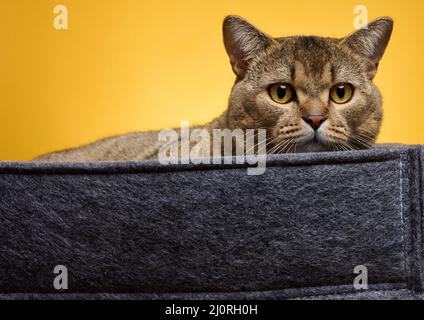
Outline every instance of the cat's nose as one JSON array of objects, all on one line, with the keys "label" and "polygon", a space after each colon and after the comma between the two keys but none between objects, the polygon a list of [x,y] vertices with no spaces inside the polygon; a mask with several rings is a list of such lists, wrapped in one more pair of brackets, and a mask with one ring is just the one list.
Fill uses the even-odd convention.
[{"label": "cat's nose", "polygon": [[308,114],[307,116],[303,118],[305,122],[309,124],[314,130],[318,130],[318,129],[321,125],[326,119],[322,114]]}]

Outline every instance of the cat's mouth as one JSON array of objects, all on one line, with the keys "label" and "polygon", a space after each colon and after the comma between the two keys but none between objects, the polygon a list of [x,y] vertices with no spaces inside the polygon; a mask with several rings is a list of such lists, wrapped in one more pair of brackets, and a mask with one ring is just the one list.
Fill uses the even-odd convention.
[{"label": "cat's mouth", "polygon": [[324,140],[319,134],[310,132],[304,136],[300,137],[296,139],[290,138],[283,138],[270,149],[268,153],[291,153],[314,152],[331,151],[330,144]]},{"label": "cat's mouth", "polygon": [[321,130],[317,130],[310,134],[310,138],[305,141],[302,142],[304,143],[300,143],[299,149],[301,150],[305,150],[309,152],[330,151],[332,150],[331,146],[331,142],[327,139],[326,134],[324,134]]},{"label": "cat's mouth", "polygon": [[355,149],[347,141],[344,136],[343,138],[334,135],[323,129],[324,130],[317,130],[313,132],[308,133],[305,138],[300,140],[297,144],[296,150],[295,152],[312,152],[335,151],[345,151]]},{"label": "cat's mouth", "polygon": [[274,145],[268,153],[289,153],[312,152],[335,151],[344,151],[356,149],[356,146],[350,142],[350,132],[346,127],[339,123],[335,124],[325,120],[319,127],[304,123],[300,125],[288,124],[279,128],[275,133],[276,138],[272,140]]},{"label": "cat's mouth", "polygon": [[331,149],[329,145],[326,141],[322,141],[322,137],[321,139],[316,133],[313,138],[309,141],[306,141],[298,143],[297,147],[295,148],[294,149],[296,153],[307,152],[316,152],[331,151]]},{"label": "cat's mouth", "polygon": [[297,138],[298,139],[286,138],[282,139],[271,149],[269,153],[295,153],[312,152],[316,152],[333,151],[335,146],[336,142],[332,142],[327,139],[326,135],[321,132],[317,130],[318,131],[310,131],[304,135]]}]

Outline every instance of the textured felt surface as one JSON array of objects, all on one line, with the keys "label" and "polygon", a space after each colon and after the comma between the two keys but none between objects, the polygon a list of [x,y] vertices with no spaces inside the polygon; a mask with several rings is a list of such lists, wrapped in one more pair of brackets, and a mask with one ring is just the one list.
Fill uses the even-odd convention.
[{"label": "textured felt surface", "polygon": [[[420,146],[389,145],[366,151],[279,155],[268,156],[266,173],[258,176],[248,176],[245,165],[161,165],[155,161],[57,164],[29,163],[0,163],[0,299],[26,298],[95,299],[123,298],[128,299],[277,299],[288,298],[373,299],[408,299],[421,298],[423,267],[422,260],[423,156]],[[53,288],[54,265],[65,265],[69,271],[69,289],[61,292]],[[369,291],[356,292],[352,284],[355,277],[353,270],[356,265],[365,265],[368,269]]]}]

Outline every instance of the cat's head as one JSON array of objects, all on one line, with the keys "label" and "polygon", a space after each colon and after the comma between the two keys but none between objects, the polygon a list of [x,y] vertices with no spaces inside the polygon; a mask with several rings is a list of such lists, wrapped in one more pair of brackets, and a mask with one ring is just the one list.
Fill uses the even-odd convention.
[{"label": "cat's head", "polygon": [[237,79],[231,93],[227,118],[229,126],[245,129],[252,128],[266,128],[271,138],[272,152],[315,151],[357,149],[372,147],[382,122],[382,99],[379,91],[372,81],[390,38],[394,22],[389,18],[377,19],[361,29],[341,39],[306,36],[275,38],[270,37],[240,17],[230,16],[223,21],[224,44]]}]

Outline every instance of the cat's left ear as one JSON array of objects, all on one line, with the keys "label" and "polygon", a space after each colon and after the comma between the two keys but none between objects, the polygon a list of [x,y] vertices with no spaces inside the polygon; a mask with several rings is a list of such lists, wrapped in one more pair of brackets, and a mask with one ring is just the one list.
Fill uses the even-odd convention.
[{"label": "cat's left ear", "polygon": [[377,71],[379,63],[385,51],[391,36],[393,28],[393,20],[387,16],[373,21],[364,27],[351,34],[343,39],[342,38],[341,44],[346,46],[356,53],[366,58],[370,63],[368,73],[370,79],[373,79]]}]

